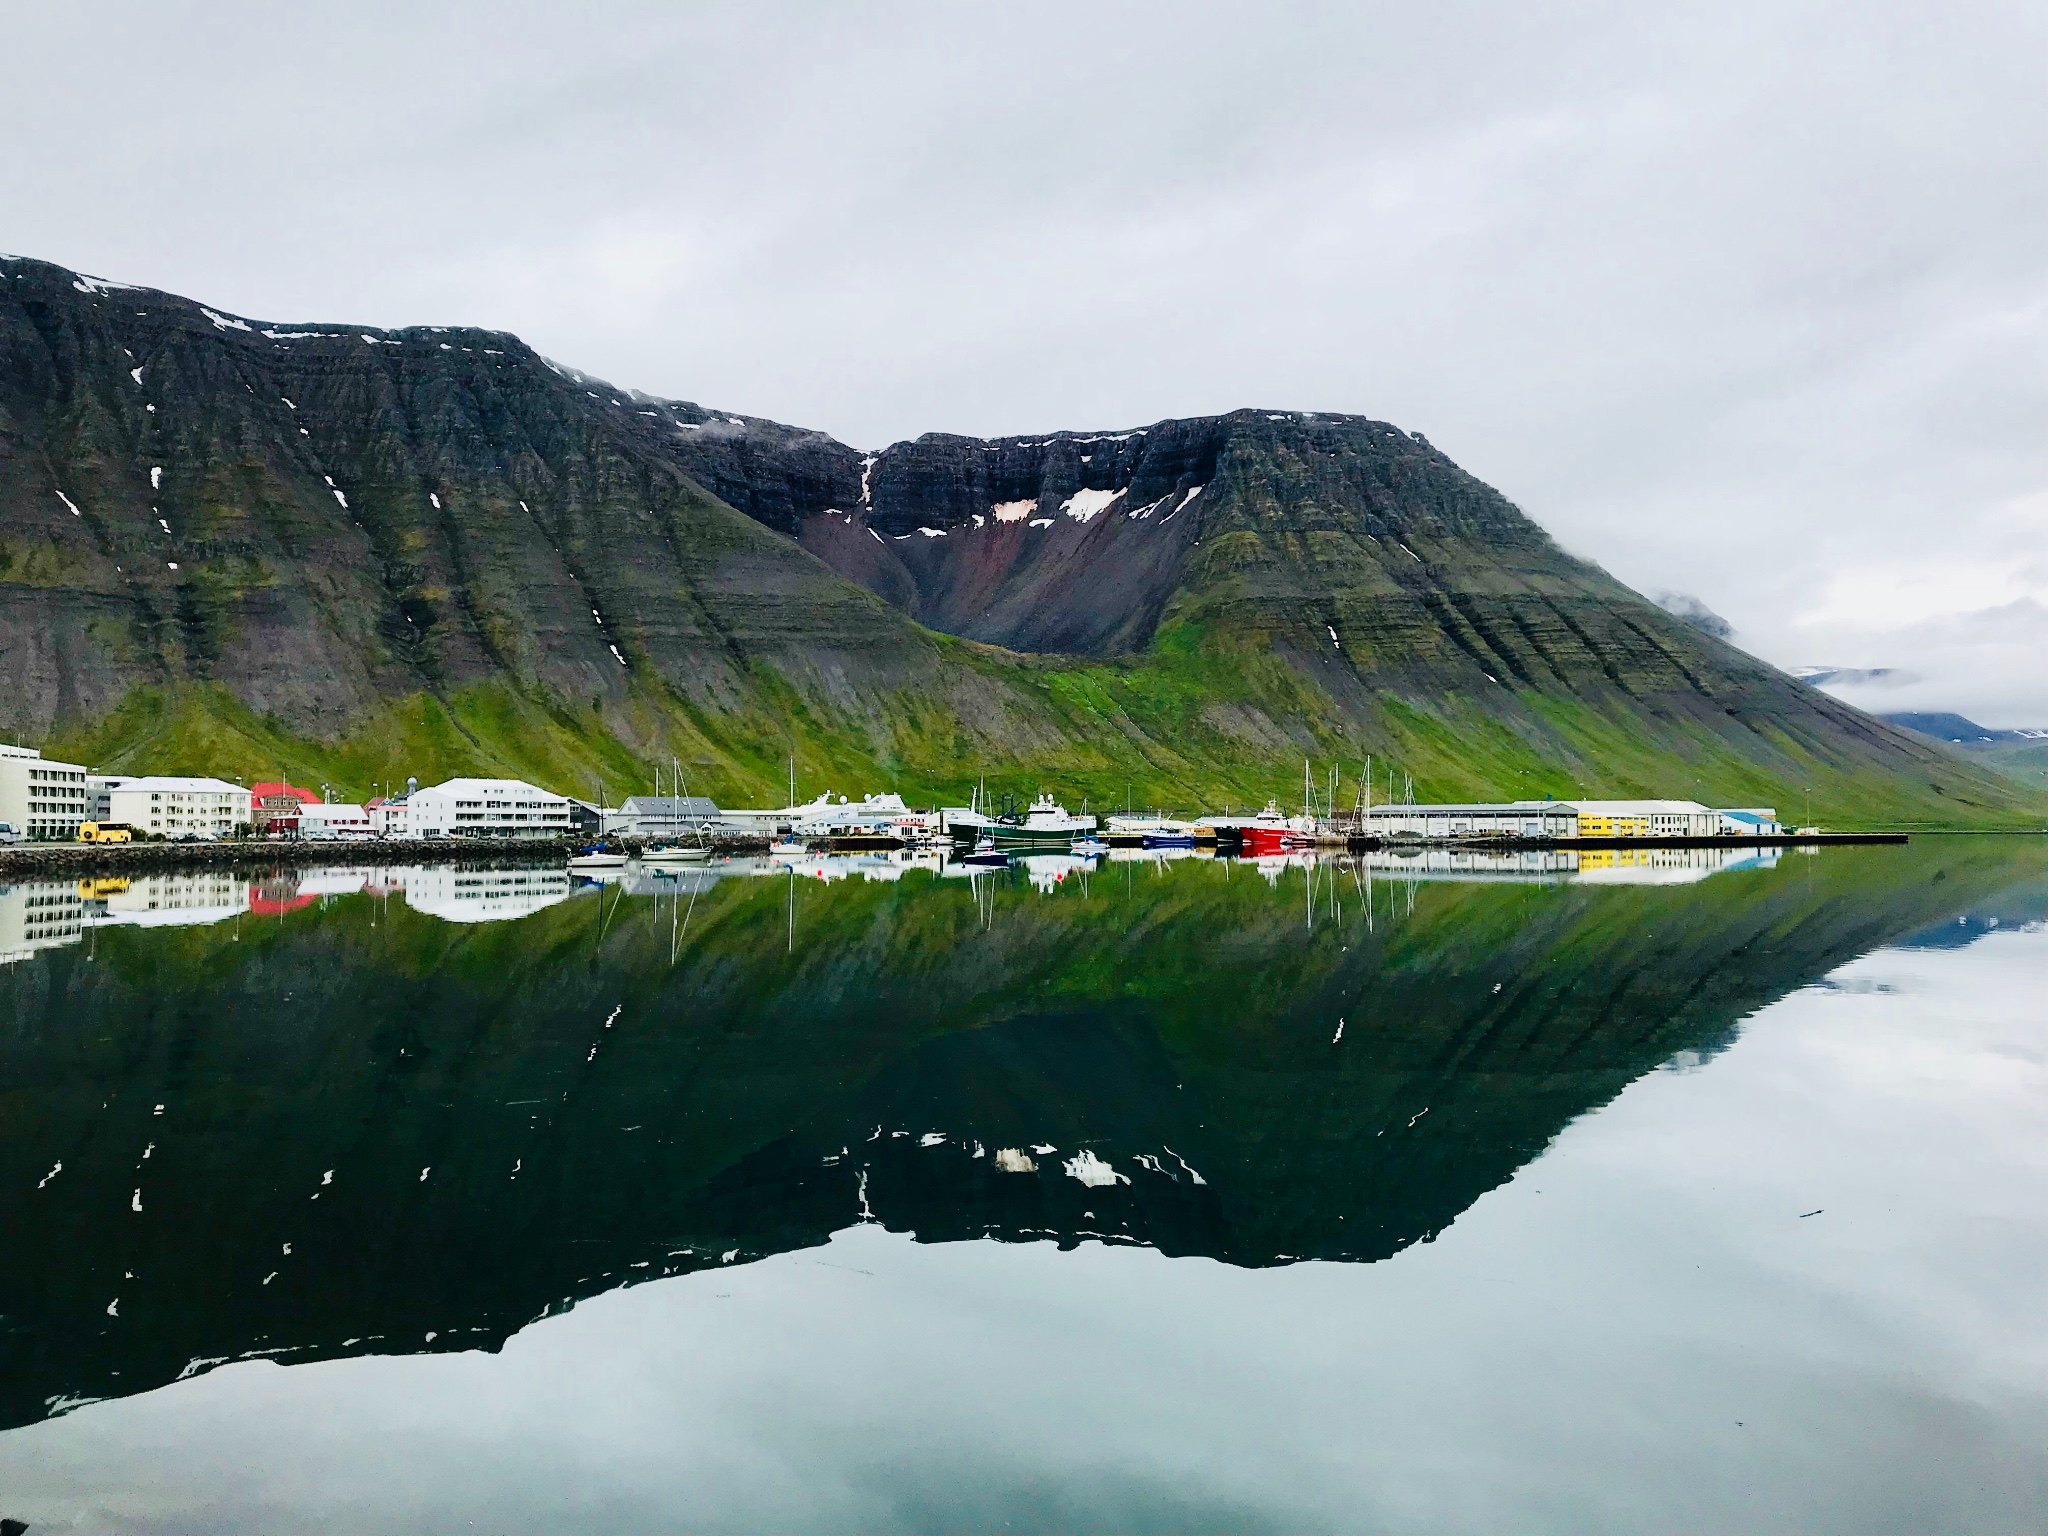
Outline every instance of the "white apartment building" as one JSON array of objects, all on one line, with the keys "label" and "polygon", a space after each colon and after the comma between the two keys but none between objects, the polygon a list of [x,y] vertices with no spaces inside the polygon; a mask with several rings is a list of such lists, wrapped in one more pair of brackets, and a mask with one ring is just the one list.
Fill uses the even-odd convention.
[{"label": "white apartment building", "polygon": [[317,802],[304,804],[299,814],[299,835],[304,839],[329,840],[344,838],[367,838],[375,835],[376,827],[372,813],[362,805]]},{"label": "white apartment building", "polygon": [[90,796],[87,771],[83,766],[43,758],[39,750],[0,744],[0,820],[10,823],[30,840],[75,840],[79,823],[89,818]]},{"label": "white apartment building", "polygon": [[110,820],[131,826],[136,832],[171,839],[218,838],[231,834],[237,826],[251,822],[251,796],[248,788],[209,777],[149,776],[125,780],[108,790]]},{"label": "white apartment building", "polygon": [[416,837],[565,837],[571,829],[569,800],[516,779],[460,778],[412,791],[407,798],[409,835]]}]

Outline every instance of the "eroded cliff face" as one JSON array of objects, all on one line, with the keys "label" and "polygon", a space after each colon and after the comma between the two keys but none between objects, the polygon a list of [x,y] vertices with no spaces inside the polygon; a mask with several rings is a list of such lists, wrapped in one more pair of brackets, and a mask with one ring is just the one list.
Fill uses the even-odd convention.
[{"label": "eroded cliff face", "polygon": [[[1328,414],[1244,410],[1223,417],[1164,422],[1117,433],[1066,433],[990,441],[932,435],[866,456],[857,496],[812,509],[802,520],[803,542],[840,570],[936,628],[1016,649],[1103,654],[1144,649],[1171,606],[1316,643],[1338,615],[1338,594],[1364,583],[1369,599],[1406,596],[1415,610],[1392,628],[1360,610],[1349,615],[1385,640],[1401,633],[1429,653],[1464,650],[1466,635],[1447,591],[1564,579],[1612,600],[1634,595],[1560,551],[1510,503],[1414,436],[1381,421]],[[1352,660],[1381,664],[1370,646]]]},{"label": "eroded cliff face", "polygon": [[1760,733],[1830,760],[1857,749],[1897,757],[1902,744],[1870,718],[1685,625],[1586,562],[1568,555],[1510,502],[1413,434],[1367,417],[1246,410],[1125,431],[983,441],[935,434],[866,456],[856,499],[810,512],[800,524],[807,549],[932,627],[1014,649],[1104,655],[1144,650],[1168,621],[1278,647],[1348,711],[1366,717],[1380,695],[1419,702],[1455,694],[1471,696],[1533,738],[1545,734],[1541,700],[1559,698],[1693,729],[1754,755]]},{"label": "eroded cliff face", "polygon": [[1140,650],[1150,642],[1168,598],[1180,583],[1185,553],[1200,536],[1199,498],[1228,434],[1220,420],[1192,420],[1111,434],[1066,433],[988,442],[934,434],[884,450],[868,460],[866,498],[850,515],[827,512],[806,524],[805,543],[857,580],[867,575],[860,563],[839,564],[849,540],[842,530],[863,523],[885,552],[875,557],[890,579],[868,584],[899,602],[932,627],[1017,650],[1107,654]]},{"label": "eroded cliff face", "polygon": [[818,434],[759,420],[708,412],[691,402],[646,400],[642,411],[668,428],[667,448],[694,479],[767,525],[792,535],[834,569],[931,628],[1019,651],[1106,655],[1140,650],[1149,643],[1201,524],[1191,513],[1232,434],[1232,417],[1166,423],[1116,434],[1063,433],[992,441],[937,434],[863,454]]}]

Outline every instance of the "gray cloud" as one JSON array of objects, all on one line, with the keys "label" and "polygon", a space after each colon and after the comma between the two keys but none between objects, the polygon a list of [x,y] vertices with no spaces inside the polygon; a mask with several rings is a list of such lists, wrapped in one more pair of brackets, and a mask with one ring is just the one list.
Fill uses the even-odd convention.
[{"label": "gray cloud", "polygon": [[1685,622],[1718,639],[1731,640],[1734,634],[1732,625],[1693,595],[1666,590],[1651,594],[1658,605]]},{"label": "gray cloud", "polygon": [[1420,429],[1580,551],[1639,587],[1694,592],[1769,660],[1911,669],[1936,704],[1997,724],[2048,724],[2042,651],[1968,618],[2048,599],[2048,233],[2043,12],[2015,6],[1454,4],[1438,6],[614,6],[570,20],[538,6],[383,7],[306,15],[250,6],[16,8],[8,32],[21,59],[0,110],[8,141],[0,245],[270,317],[479,323],[517,330],[545,352],[625,384],[819,426],[864,446],[932,430],[995,432],[1120,425],[1253,403],[1368,412]]}]

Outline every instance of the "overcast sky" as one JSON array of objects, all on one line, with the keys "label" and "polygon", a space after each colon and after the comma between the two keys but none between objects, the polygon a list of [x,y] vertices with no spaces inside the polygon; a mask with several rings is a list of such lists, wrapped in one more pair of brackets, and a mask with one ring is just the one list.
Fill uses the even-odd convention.
[{"label": "overcast sky", "polygon": [[1413,5],[437,5],[56,5],[0,0],[10,62],[0,104],[0,247],[268,319],[490,325],[620,384],[818,427],[865,448],[935,430],[982,434],[1122,426],[1249,405],[1368,413],[1417,430],[1519,503],[1562,542],[1641,589],[1691,592],[1735,624],[1738,641],[1776,664],[1898,668],[1919,680],[1844,694],[1872,709],[1957,708],[1990,725],[2048,725],[2048,5],[2022,4]]}]

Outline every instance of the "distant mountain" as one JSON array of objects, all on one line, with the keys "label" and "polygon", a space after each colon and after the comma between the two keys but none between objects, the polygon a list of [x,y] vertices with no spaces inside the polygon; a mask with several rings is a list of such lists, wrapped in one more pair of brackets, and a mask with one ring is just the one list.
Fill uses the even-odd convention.
[{"label": "distant mountain", "polygon": [[2048,742],[2048,729],[2001,729],[1982,726],[1958,714],[1938,712],[1888,713],[1880,717],[1902,728],[1957,744],[1973,746],[1988,743]]},{"label": "distant mountain", "polygon": [[979,440],[935,434],[866,454],[817,432],[610,387],[495,331],[268,323],[38,262],[0,260],[0,666],[7,729],[99,764],[295,775],[360,791],[411,774],[506,770],[583,792],[649,787],[648,762],[679,758],[694,790],[741,803],[784,792],[792,755],[800,786],[964,796],[970,781],[1182,806],[1261,800],[1299,781],[1301,761],[1399,763],[1426,795],[1653,792],[1753,804],[1804,795],[1833,823],[2033,820],[2039,812],[2010,782],[1809,688],[1681,621],[1557,546],[1516,507],[1410,432],[1362,417],[1260,409],[1125,430]]},{"label": "distant mountain", "polygon": [[1956,713],[1894,713],[1881,717],[1903,729],[1949,743],[1995,771],[2031,788],[2048,789],[2048,728],[1996,729],[1982,726]]}]

